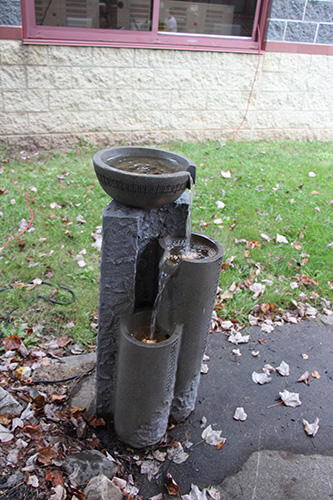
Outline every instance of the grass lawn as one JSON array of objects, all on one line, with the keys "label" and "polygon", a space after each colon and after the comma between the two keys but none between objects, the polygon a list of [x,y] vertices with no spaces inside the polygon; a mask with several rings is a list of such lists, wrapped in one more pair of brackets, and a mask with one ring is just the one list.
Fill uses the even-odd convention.
[{"label": "grass lawn", "polygon": [[[212,236],[222,242],[225,248],[225,262],[220,281],[221,292],[217,306],[218,315],[225,320],[233,318],[244,324],[256,304],[278,310],[292,309],[301,292],[307,295],[306,301],[320,309],[322,298],[332,299],[332,223],[332,184],[333,144],[312,142],[233,143],[222,145],[218,141],[198,144],[178,143],[159,146],[182,154],[192,159],[197,166],[193,213],[193,230]],[[25,335],[27,343],[39,342],[40,335],[70,336],[87,345],[95,343],[99,285],[99,250],[94,247],[92,234],[101,223],[102,210],[110,200],[99,185],[92,166],[93,147],[83,146],[56,153],[38,153],[30,154],[0,150],[0,246],[5,245],[0,252],[0,279],[1,297],[0,320],[2,327],[9,311],[15,307],[5,334]],[[32,227],[17,238],[6,244],[9,239],[17,235],[31,217],[24,194],[18,187],[25,190],[34,216]],[[69,305],[57,305],[36,296],[43,295],[64,303],[71,302],[72,296],[66,287],[74,292],[77,300]],[[254,284],[263,285],[262,294],[255,298]],[[35,279],[35,286],[10,285],[16,282],[26,285]],[[41,285],[40,280],[51,284]]]}]

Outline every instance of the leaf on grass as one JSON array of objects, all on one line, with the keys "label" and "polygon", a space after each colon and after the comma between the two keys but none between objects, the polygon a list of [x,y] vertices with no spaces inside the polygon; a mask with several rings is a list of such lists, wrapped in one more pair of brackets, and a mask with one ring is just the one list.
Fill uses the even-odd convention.
[{"label": "leaf on grass", "polygon": [[233,417],[236,420],[245,421],[247,418],[247,414],[245,412],[243,407],[237,407],[235,413]]},{"label": "leaf on grass", "polygon": [[223,222],[224,221],[220,218],[217,218],[213,220],[213,223],[216,224],[222,224]]},{"label": "leaf on grass", "polygon": [[13,351],[18,350],[23,342],[21,338],[15,335],[11,335],[10,337],[4,339],[5,349],[6,353],[8,351]]},{"label": "leaf on grass", "polygon": [[256,299],[264,293],[266,286],[262,284],[258,283],[253,283],[255,284],[250,285],[249,289],[254,292],[253,299]]},{"label": "leaf on grass", "polygon": [[260,236],[267,241],[270,241],[270,237],[265,234],[266,233],[261,233]]},{"label": "leaf on grass", "polygon": [[282,361],[280,365],[276,368],[276,370],[280,375],[285,376],[289,376],[289,365],[283,361]]},{"label": "leaf on grass", "polygon": [[217,203],[216,204],[218,209],[222,209],[226,206],[225,203],[219,200],[215,202]]},{"label": "leaf on grass", "polygon": [[79,214],[76,218],[77,223],[82,224],[86,224],[86,220],[84,219],[82,215]]},{"label": "leaf on grass", "polygon": [[221,435],[222,431],[216,431],[212,429],[211,425],[210,425],[201,433],[201,438],[206,441],[207,444],[214,446],[220,445],[220,444],[225,442],[226,438],[221,437]]},{"label": "leaf on grass", "polygon": [[278,234],[277,234],[276,238],[276,242],[281,243],[287,244],[289,243],[286,237],[282,235]]},{"label": "leaf on grass", "polygon": [[281,399],[286,406],[295,407],[296,407],[302,404],[299,398],[299,394],[297,393],[292,393],[286,390],[283,390],[285,391],[279,393],[279,395]]},{"label": "leaf on grass", "polygon": [[306,372],[304,372],[301,376],[296,382],[304,382],[306,385],[310,385],[310,374],[307,370]]},{"label": "leaf on grass", "polygon": [[59,209],[61,208],[61,204],[60,206],[57,202],[51,202],[49,205],[51,209],[55,209],[55,208]]},{"label": "leaf on grass", "polygon": [[[72,342],[72,339],[68,339],[70,338],[63,336],[58,338],[57,337],[56,341],[59,347],[62,348],[66,347],[66,346]],[[65,326],[68,327],[68,325]]]},{"label": "leaf on grass", "polygon": [[309,177],[316,177],[316,173],[312,171],[311,171],[308,173]]},{"label": "leaf on grass", "polygon": [[221,321],[220,323],[220,327],[223,329],[227,330],[233,327],[233,323],[229,320],[225,320],[227,321]]},{"label": "leaf on grass", "polygon": [[311,425],[307,420],[303,419],[303,423],[305,432],[310,436],[315,436],[319,428],[319,419],[317,416],[315,420]]},{"label": "leaf on grass", "polygon": [[248,335],[243,336],[240,332],[237,332],[236,335],[233,331],[229,337],[228,336],[228,341],[232,343],[237,345],[243,343],[248,343],[249,341],[250,336]]},{"label": "leaf on grass", "polygon": [[258,373],[254,371],[252,374],[252,380],[256,383],[262,385],[266,383],[268,383],[273,379],[266,373]]},{"label": "leaf on grass", "polygon": [[227,258],[222,265],[222,270],[226,270],[229,267],[235,267],[235,265],[231,263],[236,259],[236,256],[232,256],[228,258]]},{"label": "leaf on grass", "polygon": [[179,487],[172,477],[170,473],[167,473],[167,481],[165,485],[169,495],[173,496],[178,494],[180,488]]},{"label": "leaf on grass", "polygon": [[231,172],[230,170],[226,171],[221,170],[221,176],[226,179],[229,178],[231,178]]},{"label": "leaf on grass", "polygon": [[228,300],[229,299],[233,298],[233,294],[228,290],[226,290],[226,291],[222,293],[219,297],[220,301]]}]

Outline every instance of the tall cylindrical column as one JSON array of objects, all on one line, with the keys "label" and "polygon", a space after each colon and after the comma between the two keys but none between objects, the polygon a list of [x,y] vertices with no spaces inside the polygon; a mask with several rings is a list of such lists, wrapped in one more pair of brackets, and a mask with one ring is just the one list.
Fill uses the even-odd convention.
[{"label": "tall cylindrical column", "polygon": [[[186,418],[194,408],[199,384],[201,367],[209,333],[212,313],[214,306],[218,282],[220,274],[224,251],[223,246],[216,240],[207,236],[193,233],[191,239],[191,248],[201,248],[203,257],[199,259],[190,256],[181,260],[179,264],[174,264],[166,259],[161,265],[162,271],[170,274],[170,278],[166,284],[161,300],[157,320],[162,327],[167,329],[167,325],[178,323],[183,324],[183,330],[179,355],[174,397],[171,410],[171,414],[176,421],[180,421]],[[165,247],[163,241],[161,245]]]}]

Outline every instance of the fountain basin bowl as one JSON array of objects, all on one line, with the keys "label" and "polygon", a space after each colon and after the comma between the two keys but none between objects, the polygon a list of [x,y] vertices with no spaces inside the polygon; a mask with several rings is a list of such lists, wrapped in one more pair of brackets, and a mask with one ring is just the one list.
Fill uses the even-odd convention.
[{"label": "fountain basin bowl", "polygon": [[[99,151],[94,155],[93,160],[96,175],[104,191],[113,199],[128,206],[147,209],[158,208],[174,201],[188,188],[195,182],[195,164],[189,159],[181,155],[165,150],[141,147],[124,147],[107,148]],[[133,163],[137,160],[142,163],[143,158],[147,165],[157,163],[159,168],[155,169],[156,173],[152,173],[148,166],[146,169],[147,173],[122,169],[122,164]]]}]

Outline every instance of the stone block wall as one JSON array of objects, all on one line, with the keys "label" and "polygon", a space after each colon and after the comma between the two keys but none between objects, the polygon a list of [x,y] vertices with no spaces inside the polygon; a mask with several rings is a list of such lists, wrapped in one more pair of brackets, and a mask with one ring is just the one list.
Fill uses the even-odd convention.
[{"label": "stone block wall", "polygon": [[333,0],[275,0],[271,3],[266,34],[267,41],[278,41],[317,44],[333,44]]},{"label": "stone block wall", "polygon": [[[258,55],[252,54],[125,48],[42,45],[23,45],[21,41],[1,40],[0,45],[0,143],[25,148],[57,148],[74,144],[84,140],[96,145],[118,144],[125,140],[128,144],[142,144],[167,142],[173,140],[197,141],[230,139],[241,123],[245,113],[258,61]],[[308,139],[333,140],[333,57],[322,55],[279,53],[264,53],[261,58],[246,119],[235,139]]]},{"label": "stone block wall", "polygon": [[22,26],[21,9],[21,5],[19,0],[0,0],[0,25],[9,26]]}]

